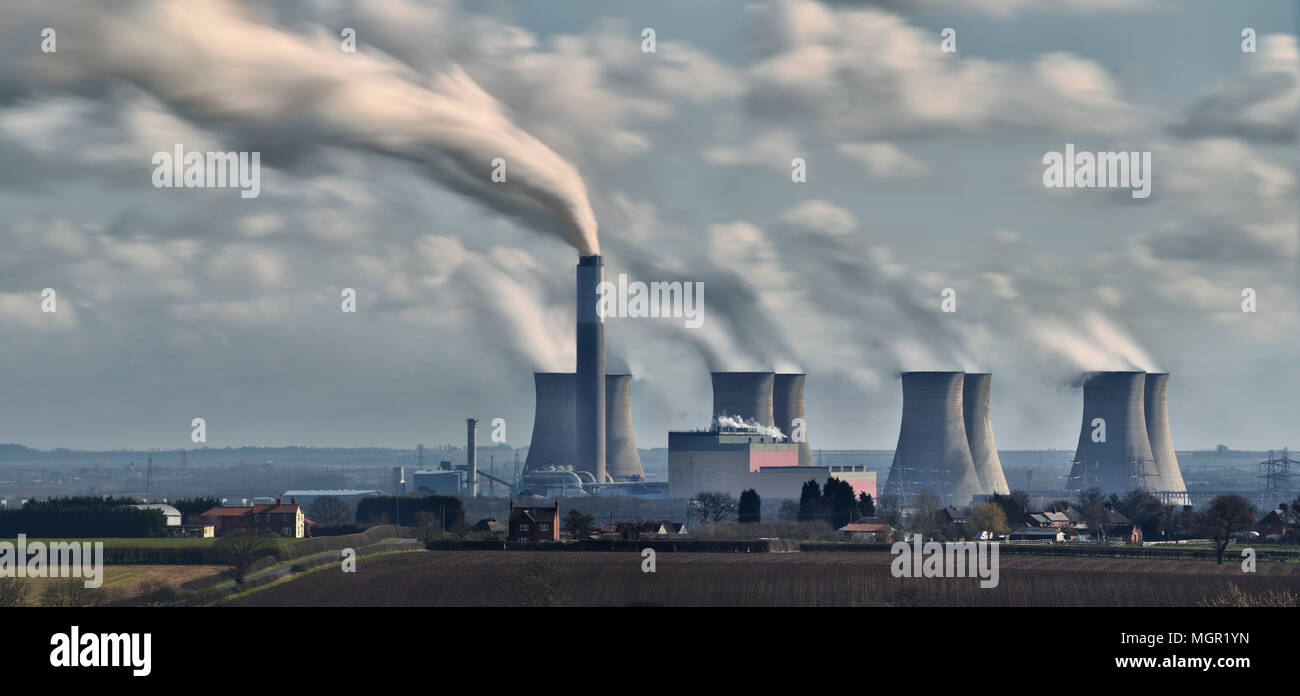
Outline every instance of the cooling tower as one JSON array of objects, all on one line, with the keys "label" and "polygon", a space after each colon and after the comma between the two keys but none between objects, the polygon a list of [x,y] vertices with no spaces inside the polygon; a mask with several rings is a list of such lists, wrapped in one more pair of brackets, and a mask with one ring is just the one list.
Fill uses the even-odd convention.
[{"label": "cooling tower", "polygon": [[962,396],[965,431],[982,494],[1009,494],[1010,490],[1003,471],[994,438],[990,410],[991,373],[965,373]]},{"label": "cooling tower", "polygon": [[529,472],[544,468],[561,467],[573,467],[575,462],[575,447],[576,383],[574,373],[535,373],[536,405],[532,436],[525,464],[524,471]]},{"label": "cooling tower", "polygon": [[[788,438],[793,438],[794,431],[793,420],[804,418],[804,390],[806,374],[779,373],[774,375],[772,395],[772,405],[774,424]],[[799,442],[799,466],[813,466],[810,444],[807,439],[807,427],[805,422],[802,442]]]},{"label": "cooling tower", "polygon": [[711,376],[713,389],[713,417],[728,416],[767,427],[773,427],[773,394],[774,372],[713,372]]},{"label": "cooling tower", "polygon": [[606,449],[607,472],[614,481],[637,481],[644,480],[644,472],[637,448],[631,421],[631,391],[633,379],[631,375],[616,374],[606,374]]},{"label": "cooling tower", "polygon": [[467,479],[466,483],[467,493],[471,498],[477,497],[478,492],[476,450],[476,429],[478,418],[466,418],[467,430],[466,451],[467,465]]},{"label": "cooling tower", "polygon": [[1163,499],[1167,504],[1182,505],[1190,504],[1173,445],[1168,420],[1167,405],[1168,373],[1147,373],[1145,378],[1144,401],[1144,414],[1148,438],[1159,479],[1157,490],[1167,492]]},{"label": "cooling tower", "polygon": [[604,333],[603,317],[598,312],[598,286],[604,279],[604,268],[600,255],[581,256],[577,269],[576,307],[577,311],[576,410],[575,418],[576,428],[575,470],[589,472],[599,484],[606,482],[606,455]]},{"label": "cooling tower", "polygon": [[[1159,475],[1148,438],[1145,414],[1144,392],[1146,372],[1095,372],[1088,376],[1084,384],[1082,425],[1074,465],[1071,472],[1070,487],[1075,491],[1097,486],[1106,494],[1116,493],[1122,495],[1133,489],[1159,490]],[[1104,423],[1104,441],[1093,441],[1101,438]]]},{"label": "cooling tower", "polygon": [[929,490],[937,494],[945,505],[967,506],[981,489],[966,434],[963,410],[963,394],[964,372],[908,372],[902,374],[903,406],[900,433],[886,487],[886,494],[898,497],[901,505],[911,506],[920,492]]}]

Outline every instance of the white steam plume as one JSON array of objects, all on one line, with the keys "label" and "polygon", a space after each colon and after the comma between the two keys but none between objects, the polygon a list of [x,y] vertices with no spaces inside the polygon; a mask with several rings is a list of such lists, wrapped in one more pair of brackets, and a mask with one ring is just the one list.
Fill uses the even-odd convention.
[{"label": "white steam plume", "polygon": [[[67,90],[86,95],[101,94],[116,81],[134,84],[156,96],[178,115],[224,136],[225,149],[256,149],[285,153],[297,148],[353,147],[411,161],[443,185],[567,241],[581,254],[599,253],[596,223],[584,183],[575,167],[512,121],[505,108],[452,63],[431,80],[378,50],[341,51],[335,30],[316,29],[309,35],[271,26],[240,5],[226,0],[139,0],[114,3],[112,11],[87,11],[83,3],[55,1],[34,3],[0,0],[0,14],[6,18],[0,41],[14,52],[0,57],[0,101],[36,97],[47,91]],[[45,25],[59,27],[58,53],[48,55],[24,49]],[[494,158],[506,160],[507,181],[495,184],[490,178]],[[141,153],[143,163],[153,153]]]}]

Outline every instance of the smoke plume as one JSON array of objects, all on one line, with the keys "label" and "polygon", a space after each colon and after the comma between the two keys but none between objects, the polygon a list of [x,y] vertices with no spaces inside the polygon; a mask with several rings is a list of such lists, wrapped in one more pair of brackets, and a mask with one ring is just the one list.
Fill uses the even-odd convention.
[{"label": "smoke plume", "polygon": [[[512,121],[505,108],[454,63],[429,79],[389,56],[374,50],[341,51],[338,35],[317,26],[296,34],[269,24],[229,0],[198,0],[183,3],[143,0],[116,3],[114,12],[86,12],[81,3],[52,1],[43,3],[1,2],[8,30],[0,29],[4,45],[25,46],[46,26],[57,26],[60,39],[56,55],[24,50],[24,59],[7,55],[0,71],[0,103],[59,89],[90,97],[112,91],[115,85],[130,84],[147,91],[181,117],[219,135],[226,150],[263,150],[267,164],[282,168],[315,151],[344,146],[412,162],[434,181],[537,229],[562,238],[581,254],[598,254],[597,226],[584,183],[575,167]],[[497,157],[505,162],[506,181],[494,182],[491,177]],[[141,153],[141,162],[148,164],[151,153]]]}]

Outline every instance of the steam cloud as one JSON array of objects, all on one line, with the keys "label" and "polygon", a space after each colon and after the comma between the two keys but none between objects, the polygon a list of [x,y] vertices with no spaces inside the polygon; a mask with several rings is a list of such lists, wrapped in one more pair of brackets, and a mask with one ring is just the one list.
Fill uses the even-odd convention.
[{"label": "steam cloud", "polygon": [[[408,66],[378,51],[341,52],[337,35],[317,28],[312,35],[296,34],[270,26],[229,0],[198,0],[183,3],[143,0],[115,3],[113,12],[87,12],[81,3],[54,0],[37,4],[13,1],[0,2],[7,29],[0,29],[5,44],[27,46],[45,25],[59,27],[58,59],[28,52],[25,60],[8,59],[0,70],[0,100],[29,98],[51,88],[87,96],[104,94],[116,82],[133,84],[152,94],[180,116],[224,136],[225,149],[257,149],[292,159],[292,150],[351,147],[413,162],[435,181],[544,232],[561,237],[581,254],[599,254],[596,222],[583,181],[575,167],[512,121],[503,106],[453,63],[429,81]],[[491,182],[492,161],[499,157],[506,161],[507,182]]]},{"label": "steam cloud", "polygon": [[785,439],[785,435],[778,429],[774,427],[761,425],[755,421],[742,419],[743,418],[724,415],[720,415],[715,418],[713,423],[715,428],[729,429],[749,431],[782,440]]}]

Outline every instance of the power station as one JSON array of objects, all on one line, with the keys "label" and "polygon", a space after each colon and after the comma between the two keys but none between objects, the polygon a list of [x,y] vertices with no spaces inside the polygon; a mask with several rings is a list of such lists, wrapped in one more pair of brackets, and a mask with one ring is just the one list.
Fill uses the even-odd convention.
[{"label": "power station", "polygon": [[963,408],[964,372],[906,372],[901,375],[903,394],[903,410],[898,441],[885,490],[885,495],[894,497],[903,505],[911,505],[921,492],[930,491],[936,493],[944,505],[963,507],[970,505],[975,495],[983,493],[967,436]]},{"label": "power station", "polygon": [[[552,494],[618,494],[620,486],[648,486],[632,425],[632,375],[605,373],[604,318],[598,310],[599,288],[605,274],[601,256],[581,256],[576,268],[576,346],[575,373],[535,372],[535,418],[530,444],[519,483],[523,487]],[[856,492],[877,495],[875,472],[860,466],[816,466],[804,421],[806,373],[740,372],[712,371],[712,418],[706,430],[669,432],[669,497],[692,497],[705,489],[735,494],[752,487],[765,498],[792,499],[807,480],[822,482],[832,476],[851,482]],[[992,374],[955,371],[901,372],[903,404],[898,440],[883,493],[910,507],[924,490],[936,493],[944,505],[964,507],[995,494],[1010,494],[994,435],[991,410]],[[1170,504],[1187,503],[1187,493],[1174,450],[1167,416],[1168,373],[1095,372],[1085,375],[1083,419],[1067,488],[1075,492],[1095,485],[1108,494],[1138,489],[1151,491]],[[476,493],[478,477],[474,451],[475,419],[467,420],[467,489]]]}]

